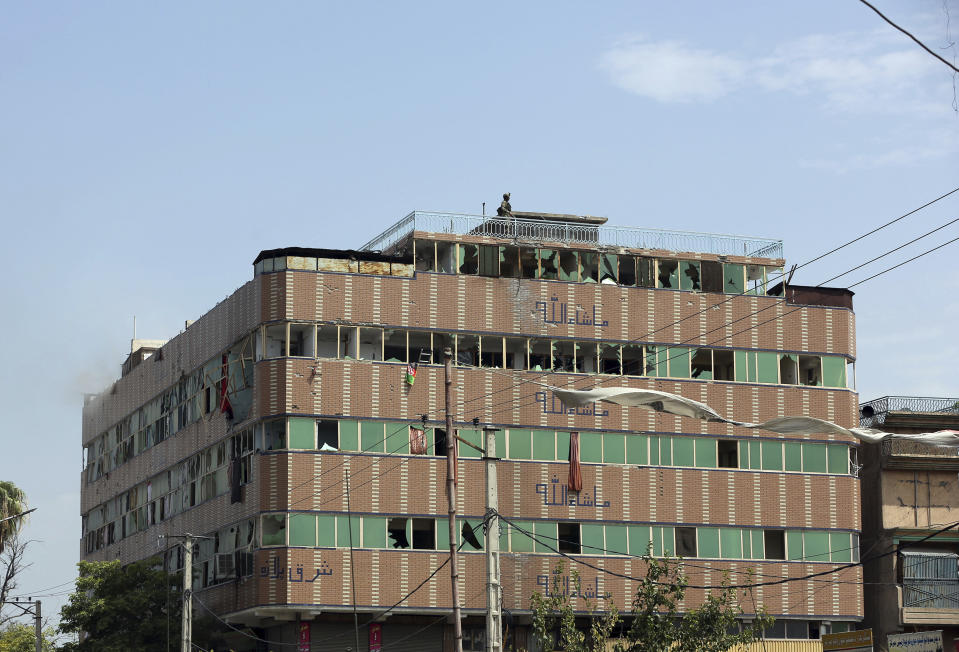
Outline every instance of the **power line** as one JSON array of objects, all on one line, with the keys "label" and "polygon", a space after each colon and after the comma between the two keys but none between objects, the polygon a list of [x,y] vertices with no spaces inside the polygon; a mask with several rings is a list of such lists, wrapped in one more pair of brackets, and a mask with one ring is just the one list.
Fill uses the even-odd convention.
[{"label": "power line", "polygon": [[866,0],[859,1],[870,8],[886,22],[893,27],[907,36],[927,52],[955,72],[959,72],[959,68],[954,65],[932,50],[912,34],[891,20],[872,4]]}]

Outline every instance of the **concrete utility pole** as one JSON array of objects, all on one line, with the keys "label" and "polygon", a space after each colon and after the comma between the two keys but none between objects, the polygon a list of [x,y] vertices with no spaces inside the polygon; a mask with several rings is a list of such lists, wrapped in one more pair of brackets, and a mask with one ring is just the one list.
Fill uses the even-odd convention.
[{"label": "concrete utility pole", "polygon": [[486,495],[486,516],[487,520],[485,540],[486,554],[487,592],[486,637],[486,652],[502,652],[502,621],[501,598],[499,537],[498,498],[498,485],[496,467],[495,428],[484,428],[484,452]]},{"label": "concrete utility pole", "polygon": [[463,652],[462,643],[462,626],[459,602],[457,558],[456,500],[454,481],[456,468],[454,460],[456,441],[453,430],[453,422],[451,408],[452,360],[452,350],[449,346],[444,349],[445,363],[445,404],[446,426],[447,462],[447,480],[450,559],[455,645],[455,652]]},{"label": "concrete utility pole", "polygon": [[192,652],[192,567],[193,545],[193,536],[188,533],[184,535],[184,553],[183,600],[181,627],[181,652]]},{"label": "concrete utility pole", "polygon": [[42,644],[43,640],[42,635],[41,600],[35,600],[35,652],[42,652]]}]

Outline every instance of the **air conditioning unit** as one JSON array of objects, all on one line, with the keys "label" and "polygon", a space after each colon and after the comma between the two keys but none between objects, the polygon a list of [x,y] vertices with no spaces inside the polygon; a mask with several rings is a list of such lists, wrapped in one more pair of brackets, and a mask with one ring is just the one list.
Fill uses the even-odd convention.
[{"label": "air conditioning unit", "polygon": [[236,577],[236,567],[234,553],[217,553],[215,556],[215,575],[216,579],[231,579]]}]

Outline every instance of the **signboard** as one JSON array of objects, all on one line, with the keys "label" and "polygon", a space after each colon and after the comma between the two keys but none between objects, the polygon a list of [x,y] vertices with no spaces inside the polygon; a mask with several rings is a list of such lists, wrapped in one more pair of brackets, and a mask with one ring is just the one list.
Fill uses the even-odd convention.
[{"label": "signboard", "polygon": [[888,647],[890,652],[902,651],[905,652],[943,652],[942,630],[931,631],[914,633],[892,634],[888,635]]},{"label": "signboard", "polygon": [[873,652],[873,639],[871,629],[857,631],[828,634],[822,635],[821,640],[824,652],[840,651],[847,652]]},{"label": "signboard", "polygon": [[369,626],[369,652],[381,652],[382,640],[382,623],[371,623]]},{"label": "signboard", "polygon": [[311,648],[311,624],[308,622],[300,622],[298,632],[298,643],[297,652],[310,652]]}]

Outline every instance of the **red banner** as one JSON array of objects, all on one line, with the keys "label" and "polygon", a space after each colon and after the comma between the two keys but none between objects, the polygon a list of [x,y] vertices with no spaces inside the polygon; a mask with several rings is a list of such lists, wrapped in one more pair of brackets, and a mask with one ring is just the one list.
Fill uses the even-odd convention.
[{"label": "red banner", "polygon": [[299,623],[298,642],[298,652],[310,652],[311,646],[311,625],[308,621]]},{"label": "red banner", "polygon": [[381,652],[382,638],[382,623],[371,623],[369,626],[369,652]]}]

